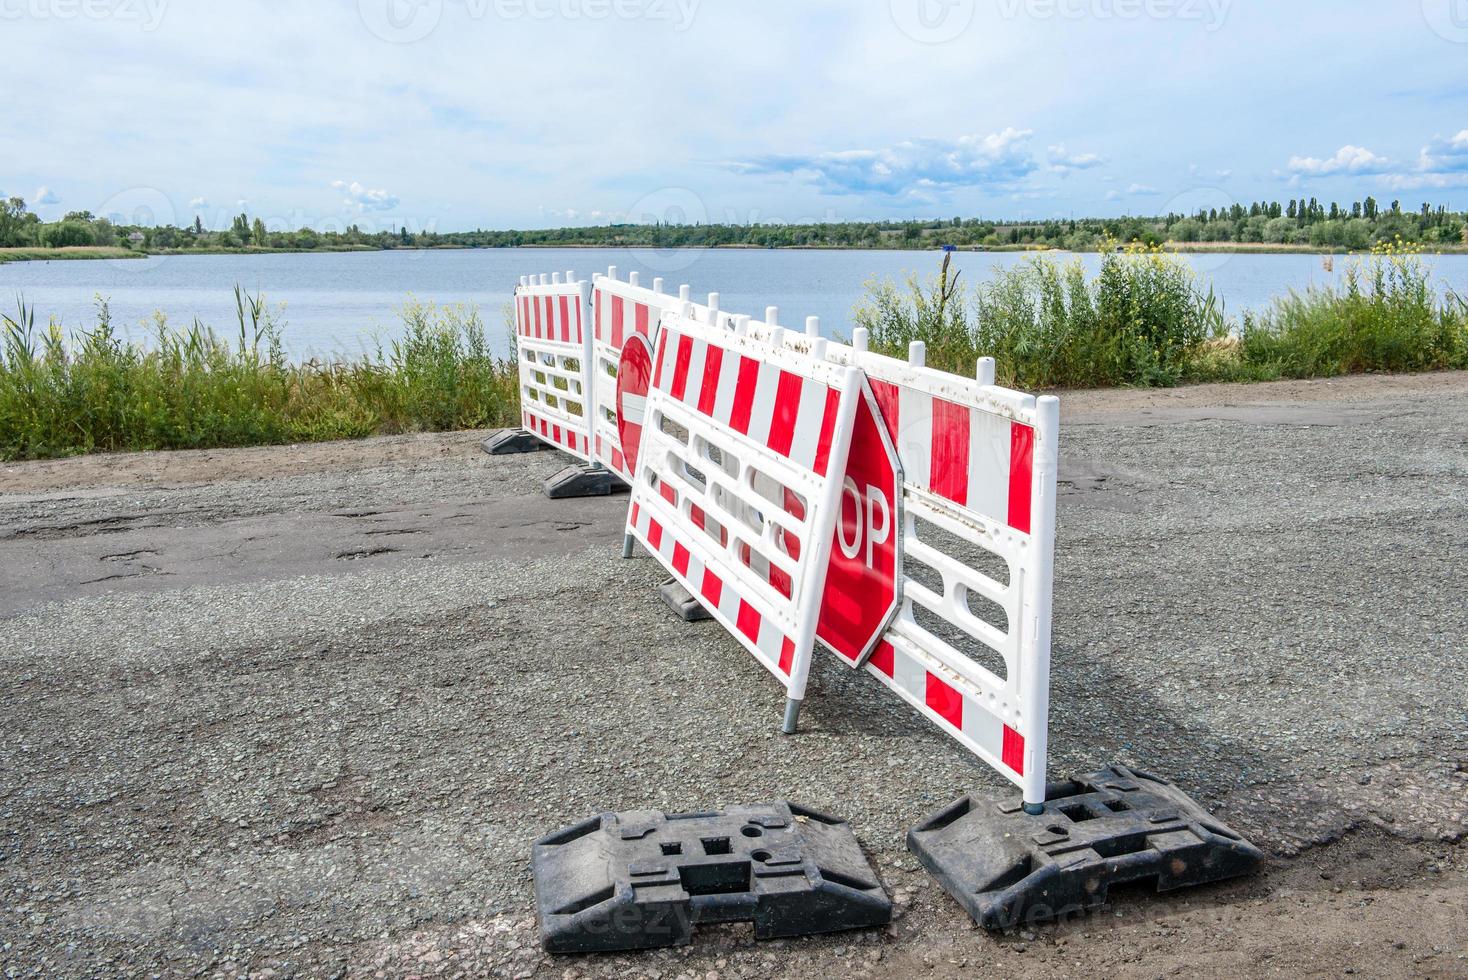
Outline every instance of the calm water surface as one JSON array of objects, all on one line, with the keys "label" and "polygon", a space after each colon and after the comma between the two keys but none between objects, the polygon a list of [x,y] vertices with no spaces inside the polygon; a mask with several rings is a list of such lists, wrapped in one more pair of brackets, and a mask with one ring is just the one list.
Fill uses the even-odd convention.
[{"label": "calm water surface", "polygon": [[[17,295],[36,308],[38,319],[55,316],[67,329],[93,325],[97,295],[109,299],[115,324],[136,340],[147,336],[153,312],[161,309],[175,324],[186,325],[195,317],[229,336],[237,330],[232,286],[264,292],[272,304],[284,304],[285,346],[294,357],[355,355],[371,349],[375,338],[389,339],[399,330],[397,311],[410,296],[424,301],[478,304],[494,340],[505,347],[502,313],[520,274],[573,270],[582,278],[616,264],[622,279],[635,269],[649,285],[653,277],[663,277],[670,292],[687,282],[698,299],[717,290],[724,310],[761,315],[767,305],[778,306],[782,322],[802,325],[806,316],[820,315],[825,333],[851,333],[851,310],[868,278],[936,271],[942,255],[934,251],[880,251],[545,249],[485,250],[153,257],[145,260],[33,262],[0,265],[0,309],[11,313]],[[1321,255],[1191,255],[1188,260],[1213,287],[1231,314],[1262,307],[1276,296],[1339,279],[1350,259],[1333,256],[1334,272],[1327,272]],[[984,280],[996,269],[1024,261],[1021,254],[962,252],[953,257],[968,282]],[[1468,255],[1430,257],[1443,285],[1468,294]],[[1088,253],[1080,259],[1093,270],[1101,257]]]}]

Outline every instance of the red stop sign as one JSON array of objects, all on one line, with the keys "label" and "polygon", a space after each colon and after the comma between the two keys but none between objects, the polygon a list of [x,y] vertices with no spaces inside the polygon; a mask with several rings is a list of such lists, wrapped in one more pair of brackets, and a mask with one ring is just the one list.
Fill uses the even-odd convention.
[{"label": "red stop sign", "polygon": [[616,405],[618,433],[627,473],[635,475],[646,411],[647,396],[651,386],[653,367],[653,357],[651,346],[642,334],[633,334],[627,338],[619,360],[616,395]]},{"label": "red stop sign", "polygon": [[900,543],[902,528],[901,470],[888,431],[868,385],[863,381],[848,462],[843,481],[840,505],[817,630],[817,638],[855,668],[864,664],[897,611],[899,603]]}]

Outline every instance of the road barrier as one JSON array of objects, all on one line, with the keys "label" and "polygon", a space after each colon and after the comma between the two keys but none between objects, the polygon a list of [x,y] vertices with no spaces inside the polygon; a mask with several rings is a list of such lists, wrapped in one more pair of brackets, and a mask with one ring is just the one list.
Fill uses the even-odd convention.
[{"label": "road barrier", "polygon": [[805,692],[855,413],[863,388],[860,371],[824,360],[823,341],[802,337],[788,345],[782,329],[738,318],[729,330],[713,303],[702,320],[691,305],[662,321],[634,477],[627,529],[783,685],[787,692],[786,731],[793,731]]},{"label": "road barrier", "polygon": [[523,278],[515,294],[516,332],[523,428],[534,436],[582,460],[590,462],[592,450],[591,422],[595,412],[595,390],[587,381],[586,369],[591,360],[591,337],[585,326],[587,284],[567,272],[563,281],[560,273]]},{"label": "road barrier", "polygon": [[678,298],[663,293],[663,279],[654,279],[651,289],[640,286],[638,272],[631,273],[627,282],[618,281],[617,268],[613,265],[606,274],[594,277],[592,289],[593,354],[590,361],[592,381],[598,408],[594,415],[592,456],[625,483],[631,483],[631,469],[622,445],[617,397],[617,383],[621,359],[628,342],[634,338],[646,343],[650,350],[663,313],[688,301],[689,287],[682,286]]},{"label": "road barrier", "polygon": [[[865,666],[868,672],[1023,790],[1025,802],[1033,807],[1045,799],[1059,407],[1056,397],[1037,398],[994,385],[994,361],[981,359],[974,380],[926,367],[923,344],[913,344],[907,361],[869,352],[866,331],[858,329],[851,346],[828,344],[824,351],[831,362],[861,369],[870,383],[901,464],[901,602],[899,612]],[[862,456],[864,433],[858,433],[851,455]],[[854,666],[862,662],[838,650]]]},{"label": "road barrier", "polygon": [[[660,558],[683,589],[780,679],[788,694],[786,729],[792,731],[804,695],[814,639],[874,677],[1020,788],[1030,806],[1043,801],[1046,782],[1051,600],[1059,402],[997,387],[989,359],[970,380],[926,367],[921,343],[903,360],[870,352],[860,329],[849,346],[822,339],[813,317],[802,334],[780,326],[774,308],[760,321],[720,311],[718,293],[703,306],[663,291],[661,279],[645,289],[634,274],[624,283],[613,266],[588,288],[571,274],[528,278],[515,293],[526,431],[634,485],[627,534]],[[816,416],[813,398],[839,402],[838,417]],[[652,452],[638,480],[638,452]]]}]

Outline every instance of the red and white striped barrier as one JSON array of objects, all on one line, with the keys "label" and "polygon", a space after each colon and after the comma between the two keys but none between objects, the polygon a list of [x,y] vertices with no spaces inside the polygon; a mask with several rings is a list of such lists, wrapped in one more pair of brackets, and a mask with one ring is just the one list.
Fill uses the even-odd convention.
[{"label": "red and white striped barrier", "polygon": [[682,286],[678,298],[663,293],[662,279],[654,279],[651,289],[640,286],[638,273],[632,272],[627,283],[618,280],[616,267],[610,267],[606,275],[595,275],[592,290],[593,354],[590,362],[598,409],[592,425],[592,457],[624,482],[631,483],[631,469],[621,443],[617,397],[617,379],[620,359],[628,339],[638,335],[651,347],[664,310],[679,308],[688,300],[688,286]]},{"label": "red and white striped barrier", "polygon": [[659,333],[628,517],[628,530],[782,685],[787,693],[786,729],[792,731],[805,693],[854,416],[863,391],[860,370],[827,361],[818,347],[826,342],[789,344],[779,328],[754,331],[743,317],[729,330],[714,298],[701,319],[690,303],[680,313],[665,315]]},{"label": "red and white striped barrier", "polygon": [[[778,327],[773,309],[762,323],[720,312],[717,293],[704,307],[637,282],[619,282],[614,268],[591,289],[592,329],[583,329],[585,284],[554,278],[523,281],[516,297],[525,428],[560,448],[601,464],[633,485],[627,530],[783,684],[789,699],[786,728],[791,731],[803,698],[815,639],[868,672],[1023,790],[1027,805],[1043,802],[1046,778],[1051,618],[1059,403],[994,386],[993,361],[982,361],[973,380],[926,368],[920,343],[905,361],[869,352],[863,330],[849,347],[820,339],[813,319],[802,336]],[[633,340],[650,345],[630,360],[623,358]],[[623,444],[624,434],[638,441],[640,454]]]},{"label": "red and white striped barrier", "polygon": [[591,362],[591,332],[586,329],[585,316],[588,285],[567,272],[563,281],[561,274],[524,277],[515,293],[515,317],[523,427],[529,433],[557,448],[589,462],[592,457],[592,421],[595,411],[595,393],[588,381],[588,367]]},{"label": "red and white striped barrier", "polygon": [[923,346],[915,343],[907,361],[868,352],[865,331],[857,330],[853,346],[828,344],[825,355],[834,363],[862,369],[874,391],[903,468],[902,599],[899,612],[865,666],[868,672],[1022,789],[1027,805],[1043,804],[1046,784],[1051,622],[1060,403],[1053,397],[1038,398],[995,386],[993,360],[981,360],[975,380],[925,367]]}]

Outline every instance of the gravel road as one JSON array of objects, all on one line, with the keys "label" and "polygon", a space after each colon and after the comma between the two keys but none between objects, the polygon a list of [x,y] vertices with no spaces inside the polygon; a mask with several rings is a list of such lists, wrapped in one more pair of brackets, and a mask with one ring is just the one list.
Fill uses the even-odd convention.
[{"label": "gravel road", "polygon": [[[683,625],[658,602],[655,564],[618,557],[626,498],[549,502],[538,486],[565,461],[553,453],[494,459],[479,453],[480,432],[295,447],[115,456],[0,466],[0,961],[5,976],[960,976],[1342,975],[1468,977],[1468,374],[1069,395],[1064,402],[1051,748],[1056,776],[1119,761],[1168,775],[1273,854],[1268,870],[1254,879],[1167,897],[1125,893],[1105,913],[1002,938],[977,931],[903,849],[905,828],[964,791],[1004,792],[999,779],[869,679],[818,655],[800,736],[779,736],[780,691],[715,624]],[[786,797],[850,819],[900,908],[884,931],[761,944],[736,925],[702,930],[691,948],[623,957],[549,958],[537,946],[527,852],[534,837],[604,809],[703,809]]]}]

